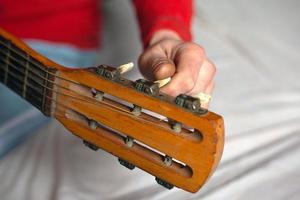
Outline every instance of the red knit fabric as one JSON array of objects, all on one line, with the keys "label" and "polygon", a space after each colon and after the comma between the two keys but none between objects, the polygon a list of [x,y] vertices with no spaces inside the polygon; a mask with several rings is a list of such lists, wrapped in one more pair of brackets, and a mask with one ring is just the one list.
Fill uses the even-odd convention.
[{"label": "red knit fabric", "polygon": [[[100,0],[11,0],[0,0],[0,27],[10,32],[19,37],[26,39],[40,39],[54,42],[67,43],[86,49],[98,47],[101,28]],[[177,32],[183,39],[188,40],[191,38],[190,29],[190,22],[192,11],[192,0],[134,0],[140,25],[142,37],[144,44],[148,42],[154,32],[160,29],[171,29]]]},{"label": "red knit fabric", "polygon": [[154,33],[158,30],[163,29],[170,29],[178,33],[182,39],[187,41],[191,40],[191,20],[193,13],[193,0],[133,0],[136,8],[137,14],[139,21],[144,46],[146,46],[149,41]]}]

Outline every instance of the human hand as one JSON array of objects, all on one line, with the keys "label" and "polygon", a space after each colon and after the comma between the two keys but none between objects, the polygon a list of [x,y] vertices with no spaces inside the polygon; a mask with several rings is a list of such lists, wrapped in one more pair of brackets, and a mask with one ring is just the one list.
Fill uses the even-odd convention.
[{"label": "human hand", "polygon": [[[139,59],[139,65],[141,73],[148,79],[153,81],[160,80],[171,77],[171,81],[166,86],[162,87],[160,91],[175,97],[180,94],[196,95],[201,92],[210,95],[214,88],[214,78],[216,71],[214,64],[207,58],[203,48],[195,43],[182,41],[178,35],[175,32],[167,30],[161,30],[154,34],[150,41],[149,45],[141,55]],[[208,108],[208,103],[206,103],[201,107]]]}]

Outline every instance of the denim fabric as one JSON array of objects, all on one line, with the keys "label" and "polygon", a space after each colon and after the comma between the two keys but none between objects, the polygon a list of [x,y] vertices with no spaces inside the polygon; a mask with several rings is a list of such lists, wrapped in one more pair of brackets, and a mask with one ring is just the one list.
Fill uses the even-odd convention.
[{"label": "denim fabric", "polygon": [[[36,109],[28,103],[13,92],[8,89],[4,86],[0,84],[0,97],[1,101],[0,106],[0,157],[1,157],[10,150],[22,141],[32,133],[34,129],[38,128],[50,119],[44,116]],[[62,44],[55,44],[44,41],[34,40],[27,40],[26,43],[39,53],[64,66],[81,67],[87,66],[91,66],[95,65],[96,59],[96,50],[81,50],[68,45]]]}]

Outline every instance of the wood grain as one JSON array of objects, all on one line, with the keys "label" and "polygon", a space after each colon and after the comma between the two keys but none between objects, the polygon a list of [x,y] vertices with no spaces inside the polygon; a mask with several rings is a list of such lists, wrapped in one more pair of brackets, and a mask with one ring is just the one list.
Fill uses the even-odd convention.
[{"label": "wood grain", "polygon": [[[204,114],[196,114],[180,107],[173,103],[174,98],[168,96],[164,94],[160,97],[154,97],[138,91],[132,88],[133,82],[124,79],[124,84],[106,79],[98,75],[87,69],[71,69],[61,66],[39,54],[34,51],[21,41],[3,30],[0,29],[0,35],[8,39],[21,49],[31,55],[45,65],[49,67],[57,69],[53,95],[54,99],[51,103],[52,115],[75,135],[101,148],[110,153],[131,163],[147,172],[189,192],[197,192],[211,175],[215,169],[221,158],[224,142],[224,123],[222,117],[210,111]],[[138,116],[132,114],[129,106],[121,104],[117,101],[105,98],[101,101],[94,99],[91,90],[92,88],[110,95],[116,98],[138,106],[181,123],[188,127],[194,128],[195,132],[184,129],[179,133],[174,132],[168,122],[162,120],[144,113]],[[125,136],[129,136],[135,139],[135,144],[130,148],[124,141]],[[171,166],[166,165],[163,161],[164,154],[174,158]],[[89,127],[89,120],[93,120],[99,123],[99,127],[95,131]]]}]

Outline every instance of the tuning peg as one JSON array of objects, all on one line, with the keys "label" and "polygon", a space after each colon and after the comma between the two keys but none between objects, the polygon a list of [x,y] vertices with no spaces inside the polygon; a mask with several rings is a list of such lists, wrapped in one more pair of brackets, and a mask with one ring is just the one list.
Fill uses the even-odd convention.
[{"label": "tuning peg", "polygon": [[140,106],[134,105],[133,106],[133,107],[131,111],[133,114],[133,115],[138,116],[141,114],[142,108]]},{"label": "tuning peg", "polygon": [[101,101],[103,100],[104,93],[100,91],[97,91],[97,90],[93,88],[92,87],[91,92],[93,96],[96,100]]},{"label": "tuning peg", "polygon": [[171,157],[167,155],[166,155],[163,160],[164,164],[167,166],[171,166],[172,164],[172,157]]},{"label": "tuning peg", "polygon": [[171,77],[164,79],[155,81],[154,83],[158,83],[159,87],[160,88],[166,85],[171,81]]},{"label": "tuning peg", "polygon": [[208,105],[208,104],[211,100],[212,99],[211,95],[204,93],[200,92],[199,94],[193,95],[193,97],[200,99],[201,105]]},{"label": "tuning peg", "polygon": [[97,122],[93,120],[89,120],[89,126],[92,130],[96,130],[98,126],[98,123]]},{"label": "tuning peg", "polygon": [[128,136],[125,138],[125,142],[128,147],[133,147],[134,143],[134,139],[132,137]]},{"label": "tuning peg", "polygon": [[171,184],[157,177],[155,179],[158,184],[170,190],[174,188],[175,187]]},{"label": "tuning peg", "polygon": [[134,63],[132,62],[125,64],[118,67],[117,70],[118,70],[120,74],[124,74],[130,71],[134,68]]},{"label": "tuning peg", "polygon": [[[197,111],[201,109],[200,104],[200,100],[197,98],[189,96],[184,94],[179,94],[175,99],[175,104],[176,104],[181,107],[187,109],[191,111]],[[172,129],[177,133],[180,133],[182,129],[182,124],[178,122],[174,121],[173,121],[171,125],[172,125]]]},{"label": "tuning peg", "polygon": [[178,122],[171,120],[169,120],[171,125],[171,129],[172,128],[174,132],[179,133],[181,132],[182,128],[182,124]]},{"label": "tuning peg", "polygon": [[85,140],[83,140],[84,145],[93,150],[96,151],[100,148],[95,145]]}]

